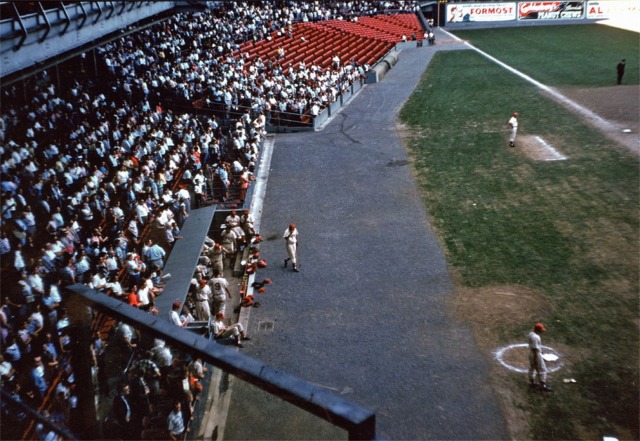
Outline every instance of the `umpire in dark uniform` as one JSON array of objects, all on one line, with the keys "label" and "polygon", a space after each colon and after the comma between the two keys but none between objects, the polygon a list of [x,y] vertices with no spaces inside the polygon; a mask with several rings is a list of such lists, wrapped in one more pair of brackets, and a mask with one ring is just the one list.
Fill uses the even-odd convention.
[{"label": "umpire in dark uniform", "polygon": [[625,71],[626,59],[622,59],[617,65],[617,84],[621,84],[623,76]]}]

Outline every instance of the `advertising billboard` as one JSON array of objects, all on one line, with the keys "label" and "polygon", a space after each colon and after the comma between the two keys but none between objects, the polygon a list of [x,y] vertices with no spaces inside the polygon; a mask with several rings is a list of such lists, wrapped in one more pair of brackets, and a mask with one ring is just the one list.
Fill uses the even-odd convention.
[{"label": "advertising billboard", "polygon": [[640,2],[622,1],[588,1],[586,8],[586,18],[591,19],[601,19],[626,17],[639,16],[640,12]]},{"label": "advertising billboard", "polygon": [[585,3],[581,1],[573,2],[549,1],[542,1],[538,2],[522,2],[518,3],[518,20],[550,20],[573,19],[580,19],[585,17]]},{"label": "advertising billboard", "polygon": [[451,23],[470,22],[505,21],[516,20],[516,2],[513,3],[448,3],[446,8],[447,12],[447,22]]},{"label": "advertising billboard", "polygon": [[550,21],[557,20],[604,19],[627,18],[636,20],[640,15],[640,0],[594,0],[590,1],[529,1],[485,3],[446,3],[446,23],[462,23],[512,21],[516,20],[525,21],[546,20]]}]

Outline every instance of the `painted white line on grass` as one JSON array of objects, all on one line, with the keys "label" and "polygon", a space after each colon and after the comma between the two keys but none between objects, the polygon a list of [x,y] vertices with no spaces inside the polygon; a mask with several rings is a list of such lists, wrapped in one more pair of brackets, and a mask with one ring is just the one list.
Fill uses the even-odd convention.
[{"label": "painted white line on grass", "polygon": [[550,145],[542,138],[539,136],[535,136],[535,139],[553,156],[544,160],[547,160],[545,161],[566,160],[567,158]]},{"label": "painted white line on grass", "polygon": [[547,93],[582,115],[600,125],[613,130],[619,130],[618,126],[604,119],[590,110],[563,95],[555,90],[544,84],[539,82],[520,71],[502,62],[496,58],[479,49],[467,42],[443,29],[440,30],[457,41],[462,42],[471,49],[477,52],[488,59]]}]

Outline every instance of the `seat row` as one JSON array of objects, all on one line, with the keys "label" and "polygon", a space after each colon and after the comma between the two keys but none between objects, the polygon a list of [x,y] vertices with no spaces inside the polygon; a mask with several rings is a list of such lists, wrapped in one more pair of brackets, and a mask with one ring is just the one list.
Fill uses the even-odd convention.
[{"label": "seat row", "polygon": [[361,17],[358,22],[339,20],[331,20],[312,23],[296,23],[291,32],[284,35],[280,32],[274,32],[269,40],[245,43],[234,55],[244,54],[250,66],[259,56],[263,61],[279,59],[286,72],[289,65],[296,66],[300,63],[320,65],[324,68],[331,66],[333,56],[338,55],[343,64],[353,60],[360,64],[373,64],[405,36],[422,35],[422,29],[415,14],[396,14],[371,17]]},{"label": "seat row", "polygon": [[407,32],[412,32],[418,33],[422,31],[422,27],[418,18],[415,14],[395,14],[393,15],[388,15],[378,16],[381,21],[385,21],[391,23],[401,26],[407,29]]},{"label": "seat row", "polygon": [[419,35],[423,32],[420,26],[412,27],[397,23],[393,20],[389,20],[375,17],[364,17],[358,22],[363,24],[365,27],[369,27],[392,35],[397,38],[404,36],[408,37],[412,35]]}]

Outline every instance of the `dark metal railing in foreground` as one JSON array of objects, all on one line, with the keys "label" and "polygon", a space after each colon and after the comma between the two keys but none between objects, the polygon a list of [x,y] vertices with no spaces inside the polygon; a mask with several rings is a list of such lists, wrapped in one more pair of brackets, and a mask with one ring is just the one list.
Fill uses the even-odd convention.
[{"label": "dark metal railing in foreground", "polygon": [[[62,439],[70,441],[76,441],[78,438],[67,428],[59,425],[48,417],[36,411],[30,406],[15,398],[3,389],[0,391],[0,395],[2,398],[3,406],[5,405],[11,408],[16,412],[21,412],[25,418],[31,418],[36,423],[42,424],[44,434],[53,431]],[[6,421],[5,424],[9,424]]]},{"label": "dark metal railing in foreground", "polygon": [[140,331],[151,332],[155,337],[160,338],[181,349],[189,351],[196,356],[201,356],[204,361],[294,405],[347,431],[350,440],[376,440],[375,421],[375,413],[310,384],[294,376],[272,368],[258,360],[245,355],[233,349],[209,340],[188,330],[177,327],[169,322],[166,318],[151,315],[122,302],[104,295],[84,285],[77,284],[66,287],[68,294],[82,304],[113,317],[135,327]]}]

